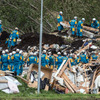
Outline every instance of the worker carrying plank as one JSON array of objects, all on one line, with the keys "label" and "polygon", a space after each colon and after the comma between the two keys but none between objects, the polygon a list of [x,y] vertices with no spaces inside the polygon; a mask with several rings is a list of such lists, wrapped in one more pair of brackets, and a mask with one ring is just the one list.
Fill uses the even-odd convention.
[{"label": "worker carrying plank", "polygon": [[75,28],[77,25],[77,16],[75,16],[73,20],[70,20],[69,25],[70,23],[70,27],[72,34],[72,36],[75,36]]},{"label": "worker carrying plank", "polygon": [[79,21],[77,27],[77,34],[75,34],[79,37],[80,37],[84,36],[82,34],[83,29],[82,31],[83,27],[83,24],[85,20],[85,18],[81,18],[83,19]]},{"label": "worker carrying plank", "polygon": [[99,29],[99,22],[100,21],[96,20],[96,18],[93,18],[92,20],[91,27],[97,29]]},{"label": "worker carrying plank", "polygon": [[58,34],[60,34],[63,29],[63,26],[59,23],[63,21],[63,17],[62,16],[63,12],[61,11],[60,11],[58,16],[57,17],[57,22],[58,22],[57,26],[58,30]]}]

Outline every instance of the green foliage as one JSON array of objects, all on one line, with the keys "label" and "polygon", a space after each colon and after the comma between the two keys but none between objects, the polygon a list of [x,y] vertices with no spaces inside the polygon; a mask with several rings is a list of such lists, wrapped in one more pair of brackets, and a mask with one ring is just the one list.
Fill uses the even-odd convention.
[{"label": "green foliage", "polygon": [[[11,31],[15,26],[19,27],[21,33],[38,32],[39,32],[40,22],[40,16],[41,4],[41,0],[0,0],[0,19],[2,19],[4,28],[5,30],[9,30]],[[67,21],[72,20],[74,16],[78,16],[78,20],[79,20],[83,17],[87,18],[85,23],[90,24],[93,17],[96,17],[100,22],[99,18],[100,20],[99,16],[100,16],[99,12],[100,6],[99,8],[100,2],[97,0],[44,0],[44,14],[43,23],[44,21],[43,28],[44,32],[50,32],[54,30],[56,30],[56,25],[57,23],[56,18],[58,14],[58,13],[61,9],[63,11],[64,19]]]}]

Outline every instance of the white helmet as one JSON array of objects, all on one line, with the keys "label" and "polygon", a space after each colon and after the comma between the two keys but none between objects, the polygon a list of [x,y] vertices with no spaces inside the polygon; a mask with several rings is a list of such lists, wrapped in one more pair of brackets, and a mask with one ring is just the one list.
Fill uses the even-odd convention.
[{"label": "white helmet", "polygon": [[62,53],[59,52],[56,54],[60,55]]},{"label": "white helmet", "polygon": [[81,55],[79,54],[78,52],[77,56]]},{"label": "white helmet", "polygon": [[14,50],[12,53],[13,55],[17,53],[15,52]]},{"label": "white helmet", "polygon": [[36,52],[32,54],[35,56],[38,54]]},{"label": "white helmet", "polygon": [[16,52],[19,52],[21,50],[17,49],[16,48]]},{"label": "white helmet", "polygon": [[60,10],[59,14],[63,14],[62,10],[61,12]]},{"label": "white helmet", "polygon": [[95,18],[91,19],[94,21],[97,19]]},{"label": "white helmet", "polygon": [[85,21],[85,18],[82,18],[82,21]]},{"label": "white helmet", "polygon": [[22,54],[23,51],[21,50],[20,49],[19,54]]},{"label": "white helmet", "polygon": [[82,50],[83,54],[85,51],[86,50]]},{"label": "white helmet", "polygon": [[5,54],[5,51],[3,49],[2,54]]},{"label": "white helmet", "polygon": [[77,19],[77,16],[74,16],[74,19]]},{"label": "white helmet", "polygon": [[46,50],[43,50],[43,53],[46,53]]},{"label": "white helmet", "polygon": [[12,54],[13,53],[9,53],[10,57]]},{"label": "white helmet", "polygon": [[15,27],[15,30],[18,30],[18,27]]},{"label": "white helmet", "polygon": [[65,51],[64,53],[65,57],[67,54]]},{"label": "white helmet", "polygon": [[7,54],[9,52],[7,48],[5,51]]}]

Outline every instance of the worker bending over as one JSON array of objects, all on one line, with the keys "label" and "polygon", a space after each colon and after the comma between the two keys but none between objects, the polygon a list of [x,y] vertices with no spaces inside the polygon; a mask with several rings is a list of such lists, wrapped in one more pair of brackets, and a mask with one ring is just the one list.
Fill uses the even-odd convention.
[{"label": "worker bending over", "polygon": [[72,36],[75,36],[75,28],[77,25],[77,16],[75,16],[73,20],[69,20],[71,21],[69,22],[72,34]]},{"label": "worker bending over", "polygon": [[58,22],[57,26],[58,30],[58,34],[60,34],[63,29],[63,26],[59,23],[63,21],[63,17],[62,16],[63,12],[61,11],[60,11],[58,16],[57,17],[57,22]]},{"label": "worker bending over", "polygon": [[75,34],[79,37],[80,37],[84,36],[82,34],[83,29],[82,31],[83,27],[83,24],[85,20],[85,18],[81,18],[83,19],[79,21],[77,27],[77,34]]},{"label": "worker bending over", "polygon": [[99,22],[100,21],[96,20],[96,18],[93,18],[92,20],[91,27],[94,28],[99,29]]},{"label": "worker bending over", "polygon": [[[15,46],[17,44],[17,40],[19,37],[18,29],[17,26],[13,32],[11,32],[11,33],[9,37],[9,38],[11,41],[11,46]],[[9,47],[9,46],[8,45],[8,47]]]}]

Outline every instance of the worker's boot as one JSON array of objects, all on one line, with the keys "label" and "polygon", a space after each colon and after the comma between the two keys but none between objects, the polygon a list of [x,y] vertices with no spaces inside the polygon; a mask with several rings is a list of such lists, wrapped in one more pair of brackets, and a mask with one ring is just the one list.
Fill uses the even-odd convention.
[{"label": "worker's boot", "polygon": [[61,31],[58,31],[59,36],[61,33]]}]

